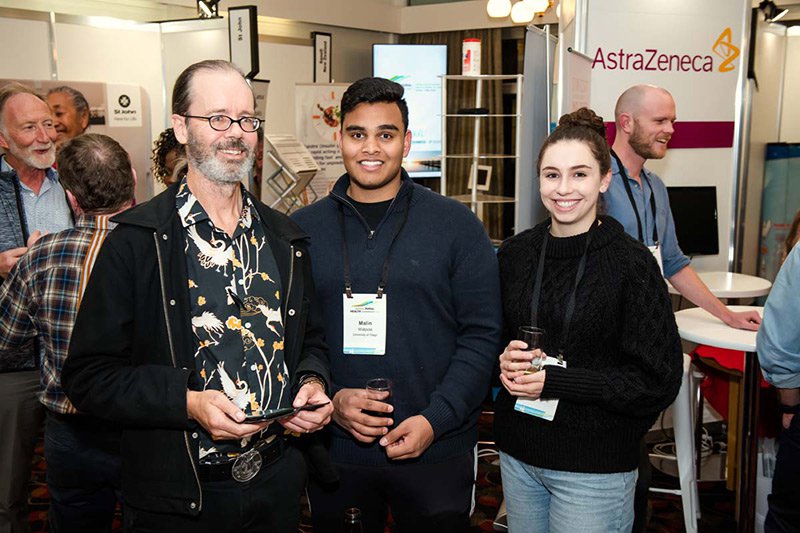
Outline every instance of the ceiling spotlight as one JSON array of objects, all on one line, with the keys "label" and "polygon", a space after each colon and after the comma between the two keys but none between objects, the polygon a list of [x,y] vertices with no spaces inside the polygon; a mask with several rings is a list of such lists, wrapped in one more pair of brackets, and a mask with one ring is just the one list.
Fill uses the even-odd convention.
[{"label": "ceiling spotlight", "polygon": [[490,17],[497,18],[501,18],[509,16],[512,8],[511,4],[511,0],[489,0],[486,7],[487,13]]},{"label": "ceiling spotlight", "polygon": [[769,22],[775,22],[781,19],[788,13],[788,9],[781,9],[777,6],[773,0],[762,0],[757,8],[764,13],[765,20]]},{"label": "ceiling spotlight", "polygon": [[218,6],[219,0],[197,0],[198,17],[202,19],[209,18],[219,18]]},{"label": "ceiling spotlight", "polygon": [[771,19],[772,22],[776,22],[788,14],[789,10],[790,9],[784,9],[781,11]]}]

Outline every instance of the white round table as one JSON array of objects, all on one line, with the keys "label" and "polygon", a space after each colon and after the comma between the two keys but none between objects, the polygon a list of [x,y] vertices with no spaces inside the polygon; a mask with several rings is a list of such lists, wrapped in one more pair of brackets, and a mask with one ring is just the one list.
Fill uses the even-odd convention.
[{"label": "white round table", "polygon": [[[706,285],[714,296],[718,298],[753,298],[763,296],[769,293],[772,283],[765,279],[754,276],[736,273],[717,271],[697,272],[700,278]],[[679,292],[672,285],[668,283],[668,289],[671,294],[677,295]]]},{"label": "white round table", "polygon": [[[691,342],[745,352],[739,410],[740,428],[739,443],[740,443],[738,484],[736,494],[738,517],[737,531],[752,532],[754,527],[757,462],[757,424],[758,404],[761,374],[756,353],[756,332],[731,328],[702,308],[692,308],[675,312],[675,318],[681,338]],[[727,306],[734,311],[755,310],[763,316],[763,306]]]},{"label": "white round table", "polygon": [[[701,308],[697,307],[679,311],[674,314],[681,338],[691,342],[728,349],[749,352],[754,352],[756,345],[756,332],[731,328],[720,320]],[[763,315],[763,307],[757,306],[727,306],[734,311],[756,310]]]}]

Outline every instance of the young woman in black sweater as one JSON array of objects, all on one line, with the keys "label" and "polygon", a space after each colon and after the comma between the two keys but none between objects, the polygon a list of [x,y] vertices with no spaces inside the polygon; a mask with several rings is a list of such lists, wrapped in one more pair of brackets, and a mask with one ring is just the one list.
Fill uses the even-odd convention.
[{"label": "young woman in black sweater", "polygon": [[[679,388],[682,369],[682,351],[666,287],[656,262],[646,247],[629,237],[613,218],[598,215],[598,199],[611,180],[609,148],[602,133],[603,120],[586,108],[562,117],[558,126],[541,147],[538,164],[541,199],[551,219],[506,241],[499,252],[506,339],[520,339],[519,326],[534,326],[545,330],[538,350],[529,351],[525,342],[510,340],[499,360],[503,387],[496,401],[495,438],[500,449],[503,485],[510,532],[597,532],[630,531],[633,520],[633,500],[640,441],[658,414],[674,400]],[[547,355],[545,366],[539,371],[531,363]]]}]

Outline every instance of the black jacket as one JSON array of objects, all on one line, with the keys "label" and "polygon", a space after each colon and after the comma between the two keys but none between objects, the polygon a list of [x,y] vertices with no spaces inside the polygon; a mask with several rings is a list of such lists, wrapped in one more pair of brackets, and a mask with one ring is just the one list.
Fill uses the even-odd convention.
[{"label": "black jacket", "polygon": [[[123,425],[123,488],[127,504],[149,511],[197,515],[204,505],[197,473],[198,443],[195,423],[187,418],[186,389],[199,390],[199,381],[194,378],[194,351],[183,232],[175,206],[176,185],[149,201],[114,218],[120,224],[105,241],[84,295],[72,335],[68,358],[62,373],[62,383],[66,393],[79,410]],[[284,294],[282,301],[285,330],[284,357],[295,388],[299,377],[313,372],[329,383],[329,363],[318,309],[313,302],[313,285],[306,235],[286,217],[254,200],[280,273]]]}]

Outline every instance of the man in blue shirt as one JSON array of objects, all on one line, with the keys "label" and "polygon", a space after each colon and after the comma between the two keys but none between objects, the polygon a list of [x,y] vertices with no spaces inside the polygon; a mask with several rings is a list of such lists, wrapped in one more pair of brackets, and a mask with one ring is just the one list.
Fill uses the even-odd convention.
[{"label": "man in blue shirt", "polygon": [[800,248],[795,246],[779,272],[764,308],[763,325],[757,336],[757,351],[765,379],[779,390],[784,431],[780,443],[771,493],[768,498],[769,510],[764,526],[766,532],[800,530],[800,444],[800,417],[796,416],[800,409],[800,329],[779,319],[783,317],[797,317],[800,312],[800,299],[797,294],[800,287]]},{"label": "man in blue shirt", "polygon": [[[615,110],[616,136],[613,146],[612,163],[613,176],[609,189],[603,196],[607,213],[622,223],[628,233],[642,242],[662,257],[664,277],[686,298],[732,327],[740,329],[757,330],[760,323],[759,315],[755,311],[733,312],[712,294],[690,265],[690,261],[679,248],[665,184],[657,175],[643,168],[647,159],[662,159],[666,154],[668,143],[674,131],[673,125],[676,119],[675,103],[669,92],[661,88],[645,85],[637,85],[626,90],[618,99]],[[631,195],[626,190],[626,181],[630,187]]]},{"label": "man in blue shirt", "polygon": [[[647,85],[636,85],[626,90],[618,99],[615,109],[616,135],[612,148],[612,178],[609,188],[603,195],[606,213],[618,220],[629,234],[650,248],[662,269],[663,276],[687,299],[734,328],[754,330],[758,329],[761,319],[756,311],[733,312],[712,294],[690,265],[690,259],[683,254],[677,241],[665,183],[656,175],[643,167],[647,159],[661,159],[665,157],[668,143],[673,134],[676,117],[676,106],[671,94],[663,88]],[[643,442],[635,504],[636,519],[632,531],[643,531],[646,525],[646,510],[650,471],[649,456]]]}]

